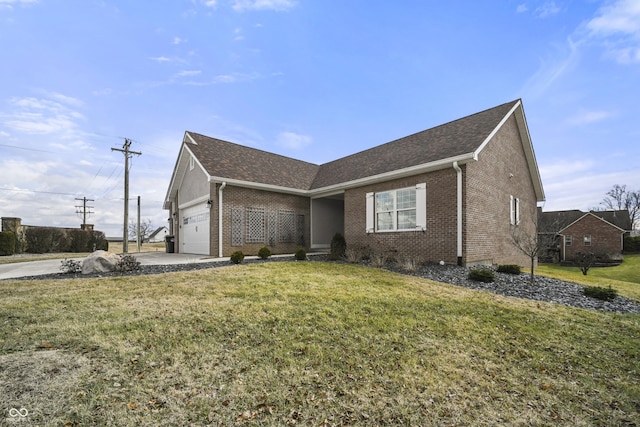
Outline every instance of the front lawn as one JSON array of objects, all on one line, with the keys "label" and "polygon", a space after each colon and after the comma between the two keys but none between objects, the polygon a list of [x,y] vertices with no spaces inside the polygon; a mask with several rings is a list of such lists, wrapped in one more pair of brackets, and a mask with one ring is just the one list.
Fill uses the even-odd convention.
[{"label": "front lawn", "polygon": [[150,276],[46,281],[1,281],[0,286],[0,407],[6,420],[11,408],[28,410],[27,420],[36,425],[315,425],[548,425],[579,426],[640,425],[640,315],[625,315],[584,310],[554,304],[510,298],[356,265],[302,262],[234,266],[207,270]]}]

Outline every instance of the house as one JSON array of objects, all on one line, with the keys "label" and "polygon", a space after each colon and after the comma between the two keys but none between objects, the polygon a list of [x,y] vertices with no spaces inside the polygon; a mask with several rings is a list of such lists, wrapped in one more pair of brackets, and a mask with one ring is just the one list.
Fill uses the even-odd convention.
[{"label": "house", "polygon": [[349,247],[367,249],[396,258],[410,257],[424,261],[455,263],[462,265],[513,263],[527,266],[529,261],[513,244],[512,233],[514,226],[535,236],[538,203],[544,201],[544,193],[521,100],[517,100],[321,165],[309,163],[187,131],[184,136],[163,206],[170,212],[170,231],[175,237],[175,251],[223,257],[237,250],[253,255],[266,244],[275,253],[291,253],[299,247],[315,250],[328,248],[334,235],[341,232]]},{"label": "house", "polygon": [[554,240],[553,250],[558,252],[552,256],[554,261],[571,261],[576,259],[578,253],[593,253],[599,255],[606,255],[613,258],[619,257],[623,249],[623,239],[625,234],[629,234],[632,228],[632,224],[628,210],[593,211],[585,212],[578,210],[539,212],[539,232],[551,237],[559,237]]},{"label": "house", "polygon": [[159,227],[150,234],[145,240],[145,242],[150,243],[155,243],[164,242],[165,240],[165,236],[170,234],[169,233],[169,229],[165,226],[160,226],[162,227]]}]

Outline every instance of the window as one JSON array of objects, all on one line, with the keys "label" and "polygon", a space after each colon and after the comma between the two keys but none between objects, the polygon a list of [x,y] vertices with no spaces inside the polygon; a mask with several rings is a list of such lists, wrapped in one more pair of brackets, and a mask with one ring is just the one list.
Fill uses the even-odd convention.
[{"label": "window", "polygon": [[511,195],[510,198],[510,224],[513,225],[519,225],[520,221],[520,205],[519,198],[517,198]]},{"label": "window", "polygon": [[419,184],[414,187],[407,188],[376,193],[367,193],[366,206],[367,220],[367,232],[402,231],[415,230],[417,229],[424,230],[426,226],[426,184]]},{"label": "window", "polygon": [[584,244],[584,246],[591,246],[591,235],[589,234],[585,234],[583,238]]},{"label": "window", "polygon": [[565,235],[564,238],[565,246],[571,246],[572,244],[572,236],[570,235]]}]

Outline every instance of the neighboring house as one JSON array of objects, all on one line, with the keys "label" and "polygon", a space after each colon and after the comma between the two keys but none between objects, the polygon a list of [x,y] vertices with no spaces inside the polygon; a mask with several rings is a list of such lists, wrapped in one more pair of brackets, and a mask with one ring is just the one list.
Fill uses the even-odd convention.
[{"label": "neighboring house", "polygon": [[223,257],[241,249],[246,254],[254,254],[263,246],[270,246],[274,253],[292,253],[296,248],[327,249],[335,233],[344,234],[348,247],[367,249],[399,259],[409,257],[425,261],[455,263],[462,265],[514,263],[527,266],[530,260],[516,249],[512,239],[513,226],[536,236],[537,204],[545,198],[521,100],[517,100],[333,161],[320,166],[190,132],[185,133],[163,206],[170,212],[170,231],[175,237],[175,251]]},{"label": "neighboring house", "polygon": [[164,236],[169,235],[169,231],[167,227],[165,226],[161,226],[151,233],[147,239],[145,239],[145,242],[149,243],[153,243],[164,242],[166,237]]},{"label": "neighboring house", "polygon": [[617,257],[622,253],[624,235],[631,231],[632,225],[628,210],[604,211],[597,211],[585,212],[578,210],[542,212],[539,215],[539,235],[545,234],[552,237],[556,237],[553,250],[557,253],[550,256],[549,261],[573,261],[579,252]]}]

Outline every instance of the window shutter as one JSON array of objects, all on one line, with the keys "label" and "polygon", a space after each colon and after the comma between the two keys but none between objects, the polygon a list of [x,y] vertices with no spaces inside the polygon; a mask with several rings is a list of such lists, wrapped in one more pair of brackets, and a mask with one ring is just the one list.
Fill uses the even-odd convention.
[{"label": "window shutter", "polygon": [[519,198],[515,198],[514,211],[515,209],[515,225],[519,225],[520,223],[520,205]]},{"label": "window shutter", "polygon": [[510,223],[511,225],[515,225],[515,221],[514,202],[514,198],[511,194],[510,196],[510,200],[509,204],[510,208]]},{"label": "window shutter", "polygon": [[375,200],[373,191],[366,194],[366,233],[371,233],[375,231],[374,221],[375,215]]},{"label": "window shutter", "polygon": [[421,183],[416,185],[416,229],[424,231],[426,228],[426,183]]}]

